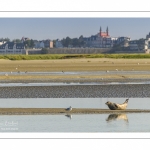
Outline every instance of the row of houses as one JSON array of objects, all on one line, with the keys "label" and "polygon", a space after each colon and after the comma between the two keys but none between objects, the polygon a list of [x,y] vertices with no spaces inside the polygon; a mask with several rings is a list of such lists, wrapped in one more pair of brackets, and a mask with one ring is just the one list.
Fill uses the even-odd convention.
[{"label": "row of houses", "polygon": [[[26,52],[24,51],[26,51],[24,42],[31,39],[27,38],[22,38],[20,43],[13,42],[1,41],[0,44],[0,54],[22,54]],[[53,48],[53,41],[49,40],[45,40],[41,41],[33,40],[34,44],[33,49],[37,49],[48,48]]]},{"label": "row of houses", "polygon": [[[106,32],[102,32],[101,26],[100,28],[100,32],[95,35],[93,35],[89,37],[83,37],[83,39],[85,43],[85,47],[98,48],[112,48],[113,46],[118,44],[119,45],[122,47],[132,51],[143,51],[143,50],[148,53],[150,53],[150,32],[147,36],[146,34],[146,39],[136,40],[131,40],[130,37],[111,37],[109,34],[108,28],[107,26]],[[21,54],[26,50],[24,45],[25,41],[30,40],[29,38],[24,38],[23,36],[20,43],[12,42],[0,41],[0,54]],[[33,49],[50,48],[54,48],[53,41],[52,41],[48,39],[46,40],[39,41],[37,40],[33,40],[34,44],[34,45]],[[60,40],[56,40],[55,43],[55,47],[58,48],[63,48],[63,46]]]},{"label": "row of houses", "polygon": [[127,40],[123,41],[120,45],[122,46],[120,47],[127,47],[125,48],[131,51],[146,51],[144,52],[148,51],[146,52],[150,51],[150,32],[148,35],[147,34],[145,39],[133,40],[129,41]]},{"label": "row of houses", "polygon": [[49,40],[45,40],[41,41],[33,40],[34,42],[34,48],[36,49],[40,48],[38,49],[45,48],[53,48],[53,41]]},{"label": "row of houses", "polygon": [[1,45],[0,46],[0,54],[21,54],[25,51],[25,47],[23,43],[8,42],[5,42],[1,44],[0,42]]},{"label": "row of houses", "polygon": [[[52,41],[48,39],[46,40],[37,41],[39,40],[33,40],[34,44],[33,48],[37,49],[46,48],[53,48],[53,41]],[[28,40],[31,40],[28,38],[22,37],[21,42],[23,43]]]}]

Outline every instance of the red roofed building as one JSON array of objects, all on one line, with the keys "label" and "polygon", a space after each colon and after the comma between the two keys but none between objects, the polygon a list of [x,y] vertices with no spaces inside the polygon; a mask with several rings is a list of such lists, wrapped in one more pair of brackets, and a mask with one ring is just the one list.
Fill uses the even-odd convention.
[{"label": "red roofed building", "polygon": [[101,26],[100,28],[100,34],[99,32],[100,37],[109,37],[108,28],[107,26],[106,32],[102,32]]},{"label": "red roofed building", "polygon": [[87,47],[103,48],[109,48],[113,46],[113,41],[109,34],[108,30],[108,26],[106,29],[106,32],[102,32],[102,28],[100,26],[100,31],[95,35],[90,36],[92,37],[84,38],[84,42],[85,41]]}]

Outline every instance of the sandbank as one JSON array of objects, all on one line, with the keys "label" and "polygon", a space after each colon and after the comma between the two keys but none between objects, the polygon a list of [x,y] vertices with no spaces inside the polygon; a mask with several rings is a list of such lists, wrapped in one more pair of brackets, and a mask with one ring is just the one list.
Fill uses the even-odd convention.
[{"label": "sandbank", "polygon": [[73,110],[72,111],[68,111],[63,108],[0,108],[0,114],[3,115],[31,115],[35,114],[33,115],[48,114],[71,114],[69,115],[74,114],[108,114],[125,113],[150,113],[150,110],[140,109],[134,109],[118,110],[101,109],[90,109],[84,108],[86,109],[73,108]]}]

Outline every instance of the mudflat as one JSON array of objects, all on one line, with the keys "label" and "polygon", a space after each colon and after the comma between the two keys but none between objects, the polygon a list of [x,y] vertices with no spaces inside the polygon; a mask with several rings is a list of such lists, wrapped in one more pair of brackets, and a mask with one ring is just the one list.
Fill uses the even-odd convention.
[{"label": "mudflat", "polygon": [[[12,80],[19,81],[17,80],[23,81],[28,80],[26,81],[35,80],[41,81],[44,80],[52,80],[59,81],[60,79],[65,80],[70,79],[68,80],[81,79],[89,79],[91,80],[104,78],[105,79],[123,79],[121,80],[132,78],[137,78],[150,79],[150,75],[148,74],[135,74],[121,75],[117,73],[120,71],[150,71],[150,59],[122,59],[100,58],[87,58],[83,59],[83,58],[74,59],[50,60],[18,60],[20,61],[4,60],[0,59],[0,72],[7,72],[7,76],[6,74],[1,74],[0,76],[0,80],[4,80],[7,81]],[[57,75],[30,75],[26,73],[29,72],[63,72],[61,71],[65,72],[65,71],[69,72],[70,71],[89,71],[87,72],[94,71],[116,71],[116,74],[110,75],[109,73],[105,75],[65,75],[61,74]],[[24,75],[19,74],[19,73],[14,75],[14,73],[16,73],[19,72],[24,73]]]},{"label": "mudflat", "polygon": [[103,97],[110,98],[115,98],[120,97],[118,98],[124,97],[122,98],[140,97],[138,98],[150,97],[150,88],[149,84],[134,84],[130,83],[132,84],[122,84],[116,85],[118,84],[111,85],[107,84],[99,85],[75,85],[55,86],[57,85],[51,86],[28,86],[28,84],[24,84],[27,86],[18,86],[4,87],[0,87],[0,98],[101,98],[99,97],[105,98]]},{"label": "mudflat", "polygon": [[150,59],[121,59],[101,58],[84,58],[86,59],[80,58],[76,59],[68,59],[44,60],[8,60],[0,59],[0,72],[20,71],[25,72],[25,71],[36,72],[59,71],[104,71],[108,70],[112,71],[115,71],[116,69],[121,70],[130,71],[133,69],[136,71],[150,71]]}]

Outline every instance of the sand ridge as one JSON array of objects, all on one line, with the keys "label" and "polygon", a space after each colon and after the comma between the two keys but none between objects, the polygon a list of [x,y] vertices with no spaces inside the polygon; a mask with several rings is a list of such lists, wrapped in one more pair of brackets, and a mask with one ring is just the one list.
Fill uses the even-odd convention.
[{"label": "sand ridge", "polygon": [[72,111],[68,111],[63,108],[0,108],[0,114],[7,115],[26,115],[24,114],[28,115],[37,114],[37,115],[42,114],[69,114],[67,115],[76,114],[109,114],[116,113],[114,114],[121,113],[150,113],[150,110],[134,109],[118,110],[101,109],[95,109],[81,108],[83,109],[79,108],[73,108],[73,110]]}]

